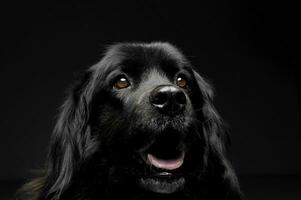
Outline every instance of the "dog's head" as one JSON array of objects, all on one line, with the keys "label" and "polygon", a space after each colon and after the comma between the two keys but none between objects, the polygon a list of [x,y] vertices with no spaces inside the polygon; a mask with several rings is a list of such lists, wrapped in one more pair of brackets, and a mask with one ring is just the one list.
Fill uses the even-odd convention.
[{"label": "dog's head", "polygon": [[[62,111],[55,130],[51,145],[48,172],[48,192],[58,196],[81,177],[82,181],[93,174],[93,178],[110,187],[122,187],[126,185],[138,186],[143,190],[159,193],[172,193],[185,190],[199,180],[209,185],[219,178],[230,181],[229,185],[237,185],[235,176],[224,156],[224,139],[225,135],[222,129],[222,122],[212,103],[213,92],[211,87],[193,68],[189,62],[179,50],[168,43],[130,44],[121,43],[109,47],[101,61],[89,69],[81,80],[76,84],[62,107]],[[104,180],[98,180],[94,177],[100,177]]]}]

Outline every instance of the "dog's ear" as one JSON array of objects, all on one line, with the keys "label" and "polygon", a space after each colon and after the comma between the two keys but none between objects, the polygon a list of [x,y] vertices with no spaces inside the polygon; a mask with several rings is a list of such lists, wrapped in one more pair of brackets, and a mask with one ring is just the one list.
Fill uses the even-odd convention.
[{"label": "dog's ear", "polygon": [[208,134],[207,133],[208,138],[218,151],[223,152],[226,144],[229,142],[229,137],[227,132],[225,132],[224,122],[218,113],[213,103],[214,94],[214,90],[212,86],[209,82],[209,81],[204,78],[198,73],[194,70],[193,73],[200,91],[201,91],[202,95],[202,109],[201,118],[203,118],[203,127]]},{"label": "dog's ear", "polygon": [[75,172],[80,167],[81,163],[91,152],[91,147],[95,141],[91,136],[90,129],[88,125],[90,111],[91,95],[92,97],[91,84],[92,72],[86,72],[74,85],[69,92],[67,98],[61,108],[60,114],[51,139],[49,155],[47,166],[46,176],[47,176],[44,190],[43,190],[50,199],[58,197],[63,190],[65,190],[72,179]]},{"label": "dog's ear", "polygon": [[215,108],[213,104],[214,91],[210,83],[194,70],[193,72],[198,86],[202,94],[202,116],[203,122],[202,127],[205,138],[207,138],[207,147],[208,152],[206,152],[207,156],[206,161],[207,171],[216,178],[211,177],[210,179],[217,179],[217,182],[223,182],[225,187],[223,189],[227,194],[230,199],[242,199],[241,194],[237,178],[232,167],[230,163],[226,157],[226,151],[225,147],[230,141],[228,131],[225,131],[225,127],[224,123],[222,119]]}]

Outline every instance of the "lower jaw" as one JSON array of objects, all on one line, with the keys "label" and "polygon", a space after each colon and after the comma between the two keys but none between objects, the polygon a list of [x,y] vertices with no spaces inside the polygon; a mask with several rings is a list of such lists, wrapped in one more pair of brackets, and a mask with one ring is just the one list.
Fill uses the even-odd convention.
[{"label": "lower jaw", "polygon": [[180,177],[178,178],[171,178],[167,179],[163,178],[141,178],[140,181],[140,186],[143,188],[152,192],[164,194],[169,194],[182,190],[185,184],[185,179],[184,177]]}]

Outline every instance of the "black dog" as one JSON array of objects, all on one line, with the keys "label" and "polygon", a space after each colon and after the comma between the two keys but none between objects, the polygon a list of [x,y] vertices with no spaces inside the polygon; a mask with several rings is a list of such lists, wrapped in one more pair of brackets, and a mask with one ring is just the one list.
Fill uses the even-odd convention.
[{"label": "black dog", "polygon": [[78,200],[115,199],[119,198],[126,199],[215,199],[238,200],[242,198],[237,178],[225,156],[225,141],[227,137],[223,127],[223,123],[212,103],[213,92],[211,86],[194,70],[189,62],[179,50],[170,44],[157,42],[148,44],[134,43],[123,43],[114,45],[109,48],[101,61],[89,69],[71,91],[62,108],[51,142],[47,168],[43,177],[33,181],[25,186],[25,198],[44,200],[73,199]]}]

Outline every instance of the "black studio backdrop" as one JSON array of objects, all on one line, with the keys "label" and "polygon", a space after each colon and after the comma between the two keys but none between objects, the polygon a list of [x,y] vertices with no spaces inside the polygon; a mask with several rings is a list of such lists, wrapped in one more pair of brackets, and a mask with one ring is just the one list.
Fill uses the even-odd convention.
[{"label": "black studio backdrop", "polygon": [[216,105],[219,111],[231,128],[232,144],[230,153],[234,166],[240,174],[289,174],[301,174],[300,154],[301,150],[300,119],[300,88],[298,88],[297,47],[298,27],[296,7],[288,2],[264,1],[206,1],[192,2],[140,1],[106,3],[102,2],[95,4],[84,3],[56,4],[18,4],[17,2],[5,5],[1,4],[1,48],[4,50],[1,57],[0,76],[1,97],[0,102],[0,180],[21,180],[30,176],[32,170],[42,167],[47,153],[47,147],[57,114],[58,108],[63,100],[66,90],[74,78],[74,74],[83,70],[100,60],[103,51],[108,44],[125,41],[168,41],[181,48],[187,56],[203,75],[211,80],[216,89]]}]

